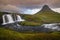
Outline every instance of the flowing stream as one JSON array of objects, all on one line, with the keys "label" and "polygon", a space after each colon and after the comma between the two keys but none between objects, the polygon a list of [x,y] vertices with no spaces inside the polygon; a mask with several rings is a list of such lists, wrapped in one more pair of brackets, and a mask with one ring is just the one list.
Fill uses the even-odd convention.
[{"label": "flowing stream", "polygon": [[18,24],[14,23],[16,24],[13,23],[13,24],[6,25],[6,27],[17,31],[21,32],[25,31],[24,32],[28,31],[41,32],[45,32],[56,31],[60,31],[60,23],[47,24],[44,24],[40,26],[22,26]]},{"label": "flowing stream", "polygon": [[52,23],[50,24],[44,24],[42,25],[44,28],[53,29],[51,30],[56,30],[60,31],[60,23]]},{"label": "flowing stream", "polygon": [[20,31],[36,31],[43,32],[56,31],[60,31],[60,23],[54,23],[48,24],[44,24],[40,26],[22,26],[18,24],[18,22],[25,21],[24,19],[20,19],[22,18],[18,15],[16,16],[17,18],[18,19],[14,20],[11,14],[6,14],[2,16],[3,20],[2,26],[3,25],[5,25],[5,27],[15,30]]}]

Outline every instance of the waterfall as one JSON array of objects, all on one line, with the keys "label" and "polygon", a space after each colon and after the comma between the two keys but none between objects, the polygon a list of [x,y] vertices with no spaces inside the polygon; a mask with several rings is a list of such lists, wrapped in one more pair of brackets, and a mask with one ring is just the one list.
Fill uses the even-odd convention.
[{"label": "waterfall", "polygon": [[15,18],[14,20],[11,14],[6,14],[2,16],[3,20],[3,21],[2,25],[11,24],[11,23],[15,23],[23,21],[26,21],[19,16],[21,15],[16,15],[16,18],[15,16],[16,20]]},{"label": "waterfall", "polygon": [[9,23],[14,23],[12,16],[13,15],[7,14],[6,14],[2,16],[3,20],[3,24],[1,25],[11,24]]},{"label": "waterfall", "polygon": [[22,19],[19,15],[17,15],[17,19],[16,22],[24,21],[26,20]]},{"label": "waterfall", "polygon": [[5,19],[5,15],[2,16],[3,20],[3,24],[1,25],[7,24]]}]

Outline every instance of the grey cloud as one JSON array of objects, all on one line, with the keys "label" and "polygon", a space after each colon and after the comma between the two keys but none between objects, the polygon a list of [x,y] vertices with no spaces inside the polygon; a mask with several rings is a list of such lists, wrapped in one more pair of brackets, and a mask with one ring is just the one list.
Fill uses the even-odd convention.
[{"label": "grey cloud", "polygon": [[54,7],[55,8],[60,7],[60,0],[0,0],[0,5],[7,5],[8,4],[17,6],[28,7],[39,7],[37,5],[41,6],[39,5],[45,5],[46,4],[50,6],[50,7]]}]

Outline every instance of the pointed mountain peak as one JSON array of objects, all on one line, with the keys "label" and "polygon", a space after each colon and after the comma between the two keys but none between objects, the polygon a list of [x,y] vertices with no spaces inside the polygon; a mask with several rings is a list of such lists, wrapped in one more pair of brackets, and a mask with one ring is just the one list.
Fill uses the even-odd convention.
[{"label": "pointed mountain peak", "polygon": [[48,5],[44,5],[43,8],[47,7],[48,8],[50,7]]},{"label": "pointed mountain peak", "polygon": [[48,5],[44,5],[42,9],[40,10],[43,11],[51,11],[51,10]]}]

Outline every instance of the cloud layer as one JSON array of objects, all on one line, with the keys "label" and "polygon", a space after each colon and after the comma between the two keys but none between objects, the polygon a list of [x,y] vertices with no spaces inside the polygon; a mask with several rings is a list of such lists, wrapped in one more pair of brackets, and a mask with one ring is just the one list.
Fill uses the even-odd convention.
[{"label": "cloud layer", "polygon": [[[0,11],[12,12],[19,13],[32,14],[33,14],[41,10],[41,7],[44,5],[49,5],[47,6],[51,7],[52,11],[53,10],[60,13],[60,0],[0,0]],[[53,8],[54,8],[55,9],[53,9]]]},{"label": "cloud layer", "polygon": [[31,6],[42,5],[46,4],[52,7],[60,7],[60,0],[0,0],[0,5],[3,5],[1,4],[5,5],[9,4],[13,5],[22,6]]},{"label": "cloud layer", "polygon": [[40,8],[31,8],[33,9],[27,8],[20,8],[16,6],[10,5],[4,5],[6,6],[2,6],[0,10],[1,11],[7,12],[16,13],[28,14],[32,14],[32,15],[40,11],[42,9]]}]

